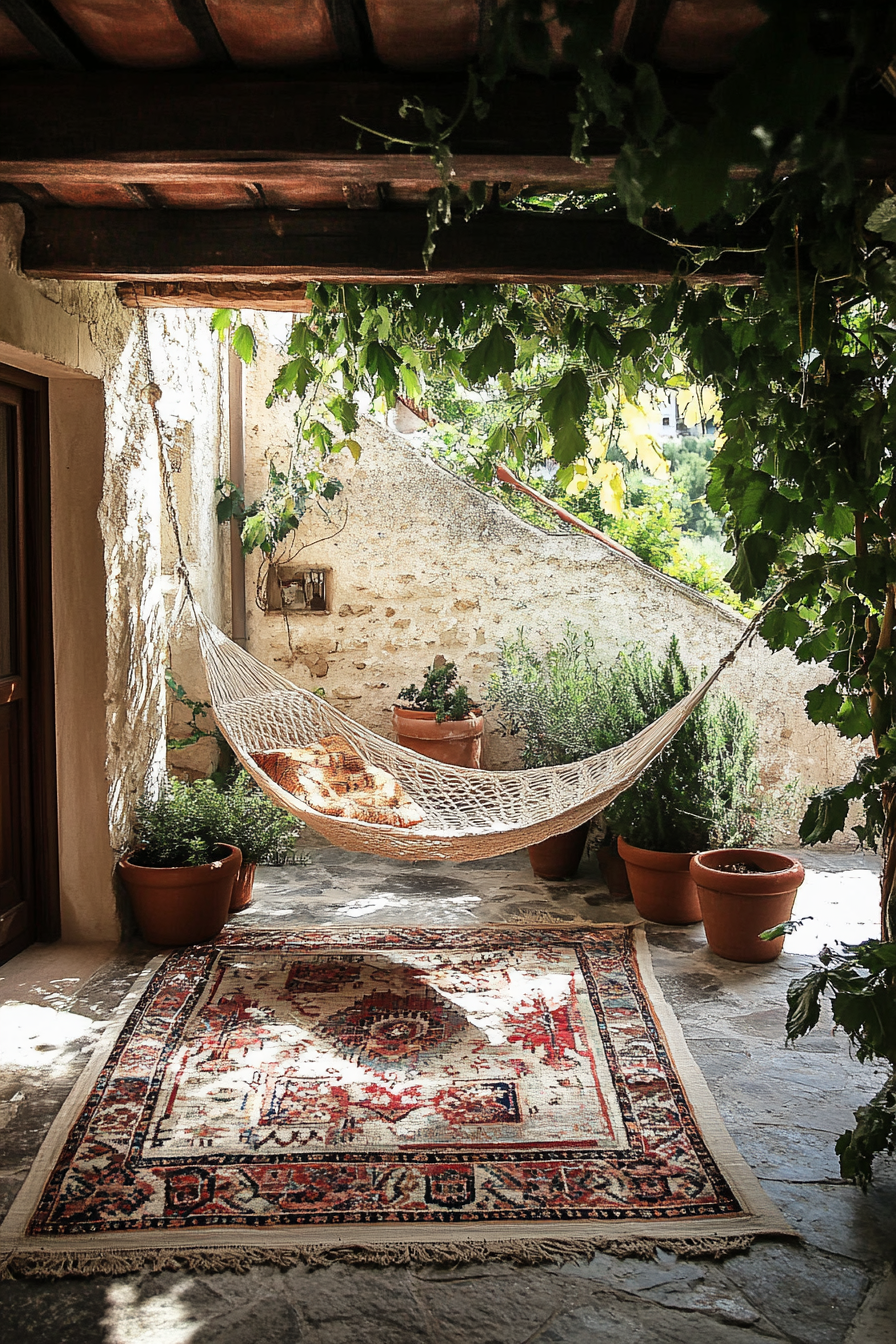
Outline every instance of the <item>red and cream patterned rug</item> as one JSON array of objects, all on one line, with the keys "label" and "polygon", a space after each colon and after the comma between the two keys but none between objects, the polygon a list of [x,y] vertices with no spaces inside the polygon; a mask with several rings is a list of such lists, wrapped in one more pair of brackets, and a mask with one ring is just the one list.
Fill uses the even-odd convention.
[{"label": "red and cream patterned rug", "polygon": [[739,1249],[759,1234],[793,1233],[734,1149],[651,972],[644,934],[638,926],[551,926],[459,929],[243,930],[226,932],[214,943],[171,953],[150,967],[60,1115],[0,1235],[5,1274],[122,1273],[140,1264],[226,1266],[305,1259],[469,1259],[499,1252],[528,1260],[578,1254],[604,1246],[649,1252],[659,1241],[686,1252]]}]

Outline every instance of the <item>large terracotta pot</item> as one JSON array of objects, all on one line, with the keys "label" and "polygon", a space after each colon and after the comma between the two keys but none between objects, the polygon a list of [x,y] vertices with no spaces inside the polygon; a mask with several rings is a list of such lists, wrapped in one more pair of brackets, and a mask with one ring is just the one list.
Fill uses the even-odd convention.
[{"label": "large terracotta pot", "polygon": [[145,941],[163,946],[181,946],[210,940],[221,932],[228,916],[233,886],[242,861],[240,850],[230,845],[220,845],[225,856],[208,864],[192,867],[154,868],[132,863],[133,853],[120,861],[119,870],[131,900],[137,921]]},{"label": "large terracotta pot", "polygon": [[[760,939],[759,934],[790,919],[796,894],[805,877],[803,865],[799,861],[774,852],[755,849],[721,849],[696,854],[691,861],[690,869],[697,887],[707,941],[712,951],[725,959],[754,963],[773,961],[780,955],[784,942],[784,936],[767,942]],[[751,868],[758,871],[730,871],[737,867]]]},{"label": "large terracotta pot", "polygon": [[254,879],[257,865],[253,863],[242,862],[234,883],[229,908],[229,913],[236,913],[246,908],[252,901]]},{"label": "large terracotta pot", "polygon": [[411,710],[395,705],[392,711],[392,724],[400,744],[430,758],[448,764],[470,768],[480,768],[483,725],[483,712],[478,709],[462,720],[444,720],[438,723],[434,712]]},{"label": "large terracotta pot", "polygon": [[632,894],[626,864],[619,854],[616,837],[608,843],[601,844],[597,850],[597,858],[602,876],[611,896],[621,900],[632,900]]},{"label": "large terracotta pot", "polygon": [[630,845],[620,837],[618,841],[618,850],[625,863],[634,903],[642,917],[658,923],[683,925],[699,922],[701,917],[700,906],[695,884],[690,874],[690,862],[693,856],[689,853],[670,853],[643,849]]},{"label": "large terracotta pot", "polygon": [[566,880],[575,877],[583,854],[590,826],[588,821],[570,831],[544,840],[528,847],[528,853],[533,872],[536,876],[549,881]]}]

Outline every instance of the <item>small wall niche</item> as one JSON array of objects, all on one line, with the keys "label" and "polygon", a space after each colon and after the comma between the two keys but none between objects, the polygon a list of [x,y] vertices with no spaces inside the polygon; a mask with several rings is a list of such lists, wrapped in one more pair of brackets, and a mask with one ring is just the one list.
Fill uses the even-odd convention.
[{"label": "small wall niche", "polygon": [[269,567],[267,586],[267,611],[284,611],[291,615],[328,615],[332,608],[332,566],[302,566],[289,564]]}]

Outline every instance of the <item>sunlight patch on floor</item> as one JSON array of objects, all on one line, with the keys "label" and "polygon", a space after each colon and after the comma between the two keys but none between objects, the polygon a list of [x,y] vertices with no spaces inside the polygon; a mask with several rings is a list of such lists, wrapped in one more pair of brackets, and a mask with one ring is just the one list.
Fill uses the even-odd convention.
[{"label": "sunlight patch on floor", "polygon": [[143,1344],[150,1340],[155,1344],[188,1344],[202,1327],[201,1323],[191,1319],[182,1298],[192,1290],[192,1281],[182,1278],[168,1289],[154,1296],[140,1301],[138,1288],[131,1283],[119,1282],[110,1284],[107,1289],[107,1311],[102,1323],[107,1332],[104,1344]]},{"label": "sunlight patch on floor", "polygon": [[798,930],[788,935],[785,946],[788,953],[816,956],[826,943],[837,941],[855,943],[880,936],[880,880],[877,873],[865,867],[833,872],[807,871],[805,881],[797,896],[793,914],[796,919],[810,917]]},{"label": "sunlight patch on floor", "polygon": [[92,1018],[46,1006],[12,1001],[0,1005],[0,1069],[40,1069],[52,1066],[58,1051],[64,1046],[95,1031],[97,1025]]},{"label": "sunlight patch on floor", "polygon": [[432,897],[424,896],[402,897],[395,892],[373,892],[370,896],[347,902],[340,907],[340,913],[351,919],[363,919],[387,909],[407,909],[425,904],[431,909],[453,907],[455,911],[461,910],[466,913],[481,903],[482,898],[474,895],[443,897]]}]

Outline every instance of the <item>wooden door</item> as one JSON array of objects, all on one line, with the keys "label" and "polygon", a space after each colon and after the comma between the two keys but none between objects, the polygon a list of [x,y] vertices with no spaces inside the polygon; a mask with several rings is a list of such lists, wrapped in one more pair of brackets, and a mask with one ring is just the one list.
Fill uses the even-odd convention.
[{"label": "wooden door", "polygon": [[47,941],[58,936],[58,886],[55,857],[55,757],[52,728],[52,627],[50,618],[48,456],[46,437],[46,388],[39,379],[0,368],[0,962],[7,959],[38,938]]}]

